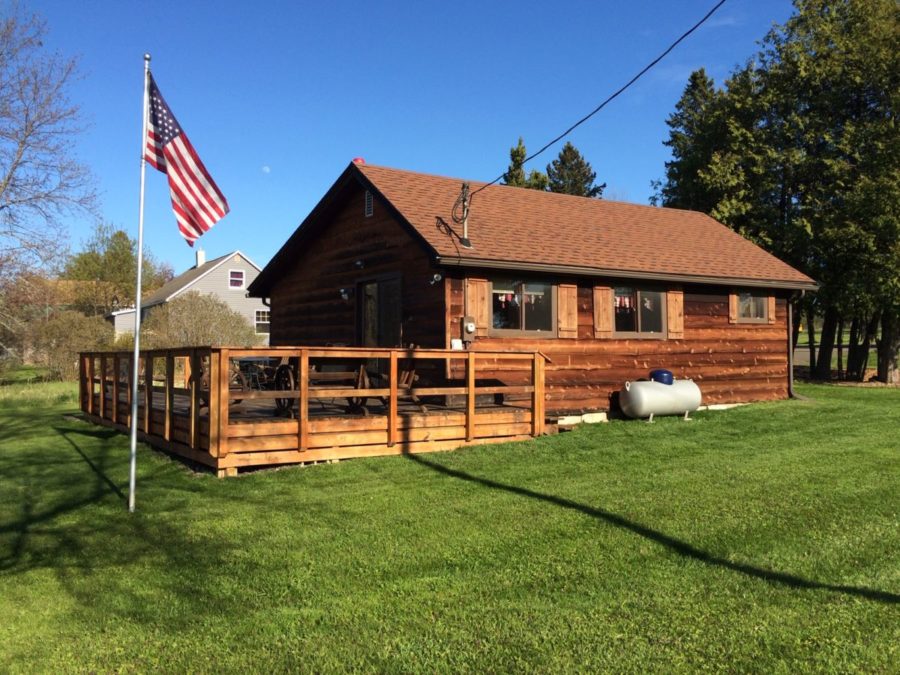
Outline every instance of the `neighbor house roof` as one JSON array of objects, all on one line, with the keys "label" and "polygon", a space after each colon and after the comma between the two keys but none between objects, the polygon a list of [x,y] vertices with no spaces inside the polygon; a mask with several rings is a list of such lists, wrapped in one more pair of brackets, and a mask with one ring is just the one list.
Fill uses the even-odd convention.
[{"label": "neighbor house roof", "polygon": [[234,256],[239,255],[257,270],[261,269],[257,265],[238,250],[230,253],[208,261],[201,265],[193,267],[172,279],[151,294],[142,299],[142,307],[146,308],[166,302],[189,289],[192,285]]},{"label": "neighbor house roof", "polygon": [[265,294],[277,277],[278,270],[296,256],[308,235],[313,235],[328,204],[335,201],[353,178],[382,198],[439,264],[502,269],[563,272],[572,274],[800,289],[816,289],[814,281],[707,215],[698,212],[558,194],[522,188],[469,181],[471,195],[467,232],[473,248],[461,247],[462,225],[455,223],[450,214],[460,193],[463,180],[369,165],[351,164],[316,208],[250,287],[251,295]]}]

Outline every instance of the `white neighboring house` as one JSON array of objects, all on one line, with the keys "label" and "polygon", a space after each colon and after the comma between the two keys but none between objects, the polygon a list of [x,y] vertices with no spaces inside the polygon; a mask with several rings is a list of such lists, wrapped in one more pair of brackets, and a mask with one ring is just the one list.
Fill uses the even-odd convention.
[{"label": "white neighboring house", "polygon": [[[205,261],[205,252],[199,248],[196,252],[196,265],[168,282],[148,296],[142,299],[142,317],[146,318],[146,312],[156,306],[169,302],[185,292],[192,291],[214,296],[223,301],[233,310],[245,316],[260,336],[264,336],[264,343],[268,346],[270,311],[260,298],[247,298],[246,289],[259,273],[260,269],[257,265],[238,250],[209,261]],[[106,318],[113,324],[116,336],[134,333],[134,307],[109,313]]]}]

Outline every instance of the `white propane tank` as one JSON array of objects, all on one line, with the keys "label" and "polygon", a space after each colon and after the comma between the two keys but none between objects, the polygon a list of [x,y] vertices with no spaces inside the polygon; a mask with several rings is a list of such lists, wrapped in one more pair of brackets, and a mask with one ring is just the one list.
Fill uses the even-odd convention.
[{"label": "white propane tank", "polygon": [[685,414],[694,411],[701,405],[701,393],[699,387],[690,379],[672,381],[669,385],[654,381],[644,381],[626,382],[625,387],[620,391],[619,401],[623,413],[630,418],[642,418],[660,415]]}]

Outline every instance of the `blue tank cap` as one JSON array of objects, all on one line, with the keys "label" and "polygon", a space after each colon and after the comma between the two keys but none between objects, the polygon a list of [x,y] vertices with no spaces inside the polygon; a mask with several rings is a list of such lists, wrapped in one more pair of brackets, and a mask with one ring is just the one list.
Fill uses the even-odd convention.
[{"label": "blue tank cap", "polygon": [[674,380],[673,374],[671,371],[664,369],[655,369],[649,372],[650,380],[668,385],[672,384]]}]

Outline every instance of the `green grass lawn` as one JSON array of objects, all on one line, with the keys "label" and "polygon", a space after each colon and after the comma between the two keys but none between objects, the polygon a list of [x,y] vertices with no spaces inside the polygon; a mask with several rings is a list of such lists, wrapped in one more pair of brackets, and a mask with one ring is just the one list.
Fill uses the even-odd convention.
[{"label": "green grass lawn", "polygon": [[222,481],[142,447],[139,453],[138,513],[126,513],[128,437],[63,416],[76,408],[74,387],[57,384],[0,387],[0,672],[288,671],[698,671],[896,671],[900,662],[900,457],[900,390],[802,386],[808,401],[787,401],[695,415],[695,421],[613,422],[538,440],[434,455],[349,461],[334,465],[257,472]]}]

